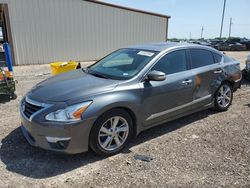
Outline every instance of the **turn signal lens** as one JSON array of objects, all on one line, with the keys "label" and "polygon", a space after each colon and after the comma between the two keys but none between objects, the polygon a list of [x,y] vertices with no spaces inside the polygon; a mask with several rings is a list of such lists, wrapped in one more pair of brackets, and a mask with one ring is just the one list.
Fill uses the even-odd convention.
[{"label": "turn signal lens", "polygon": [[81,115],[85,112],[88,107],[89,106],[85,106],[79,109],[73,113],[73,116],[77,119],[81,118]]}]

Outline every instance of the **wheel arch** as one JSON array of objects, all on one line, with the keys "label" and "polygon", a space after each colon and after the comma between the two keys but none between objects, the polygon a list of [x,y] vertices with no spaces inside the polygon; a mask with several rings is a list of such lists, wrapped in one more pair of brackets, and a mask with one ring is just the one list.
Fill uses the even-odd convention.
[{"label": "wheel arch", "polygon": [[235,82],[231,80],[227,79],[223,79],[225,80],[222,80],[216,83],[216,87],[214,91],[213,90],[213,95],[214,97],[216,93],[222,84],[227,83],[231,86],[232,90],[233,89]]},{"label": "wheel arch", "polygon": [[[110,111],[115,110],[122,110],[129,114],[130,118],[131,117],[133,125],[132,135],[133,139],[137,135],[139,131],[138,132],[139,117],[136,116],[136,112],[134,111],[137,109],[131,108],[130,107],[131,105],[118,103],[116,104],[113,103],[113,104],[103,107],[105,108],[99,109],[98,115],[93,124],[94,125],[98,119],[100,117],[104,114]],[[92,125],[92,127],[91,130],[93,127]]]},{"label": "wheel arch", "polygon": [[120,107],[116,107],[110,110],[119,109],[126,111],[130,116],[132,120],[133,124],[133,131],[132,133],[133,137],[136,137],[137,133],[137,118],[134,111],[127,107],[121,106]]},{"label": "wheel arch", "polygon": [[231,87],[232,89],[234,85],[234,81],[227,79],[223,81],[222,80],[221,85],[225,83],[228,83]]},{"label": "wheel arch", "polygon": [[[233,81],[225,80],[223,80],[217,90],[214,95],[214,109],[218,111],[226,111],[232,103],[233,97],[233,83],[234,85]],[[225,105],[227,106],[222,106],[224,105],[219,103],[221,102],[219,102],[217,96],[218,98],[218,92],[220,92],[219,89],[224,85],[228,85],[229,89],[230,87],[231,89],[230,101],[227,102],[229,103]],[[224,95],[223,97],[222,95],[222,100],[224,97],[224,100],[225,100]],[[224,102],[225,104],[226,102],[224,101]]]}]

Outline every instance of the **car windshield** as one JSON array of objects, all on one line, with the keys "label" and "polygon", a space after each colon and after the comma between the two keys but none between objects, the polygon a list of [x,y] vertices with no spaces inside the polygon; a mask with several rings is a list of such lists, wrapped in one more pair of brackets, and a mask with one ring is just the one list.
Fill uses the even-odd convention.
[{"label": "car windshield", "polygon": [[111,79],[125,80],[129,79],[133,77],[140,72],[141,69],[151,60],[155,57],[158,52],[154,51],[141,50],[137,49],[120,49],[110,54],[88,68],[88,73],[99,77]]}]

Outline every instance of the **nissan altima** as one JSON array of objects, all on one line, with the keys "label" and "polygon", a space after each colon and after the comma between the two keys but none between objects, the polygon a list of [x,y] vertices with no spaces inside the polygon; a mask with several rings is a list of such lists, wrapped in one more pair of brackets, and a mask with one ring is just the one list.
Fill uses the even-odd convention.
[{"label": "nissan altima", "polygon": [[241,74],[239,62],[212,48],[193,44],[169,43],[153,43],[151,44],[139,45],[120,49],[108,55],[89,67],[72,71],[52,77],[36,85],[25,95],[20,104],[21,128],[24,136],[31,145],[50,150],[68,153],[75,153],[86,152],[90,148],[99,155],[112,155],[120,151],[128,144],[129,140],[137,135],[142,131],[152,127],[204,109],[213,108],[219,111],[226,111],[233,101],[233,93],[241,86]]}]

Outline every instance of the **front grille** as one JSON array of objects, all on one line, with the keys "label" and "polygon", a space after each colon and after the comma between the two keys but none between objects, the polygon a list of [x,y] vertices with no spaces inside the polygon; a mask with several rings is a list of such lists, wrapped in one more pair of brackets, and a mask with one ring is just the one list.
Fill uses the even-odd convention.
[{"label": "front grille", "polygon": [[30,103],[26,101],[24,103],[24,112],[23,112],[27,118],[29,118],[35,113],[43,108],[42,106],[38,106]]}]

